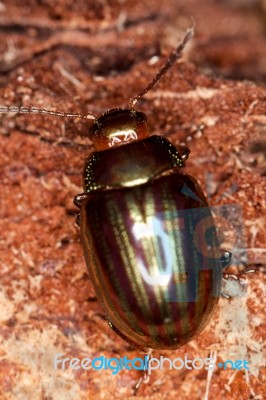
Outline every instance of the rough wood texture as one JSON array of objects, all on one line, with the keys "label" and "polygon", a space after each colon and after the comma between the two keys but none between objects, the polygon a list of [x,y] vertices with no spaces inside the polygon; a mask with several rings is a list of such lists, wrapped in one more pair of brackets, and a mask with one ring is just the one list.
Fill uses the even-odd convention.
[{"label": "rough wood texture", "polygon": [[[98,114],[109,108],[126,106],[129,98],[142,89],[155,73],[165,57],[191,23],[191,16],[195,20],[196,36],[187,48],[182,61],[141,102],[137,108],[147,113],[152,133],[164,134],[174,143],[187,142],[192,150],[186,171],[198,179],[208,192],[212,206],[238,204],[242,211],[249,266],[256,268],[256,273],[247,277],[247,285],[240,288],[239,283],[229,282],[225,289],[241,296],[221,300],[219,310],[203,334],[177,352],[155,352],[152,356],[206,358],[211,350],[216,352],[221,363],[229,358],[250,360],[250,372],[216,369],[209,379],[209,400],[265,399],[265,354],[262,349],[265,338],[265,222],[265,164],[266,98],[265,83],[266,47],[263,1],[166,1],[152,0],[140,2],[131,1],[89,2],[84,0],[68,1],[18,1],[0,2],[1,41],[0,46],[0,105],[30,105],[76,112],[89,110]],[[86,137],[87,122],[46,116],[2,114],[0,118],[0,181],[0,400],[30,399],[63,400],[144,398],[149,399],[204,399],[207,385],[207,370],[158,370],[153,372],[149,382],[133,389],[143,373],[124,370],[113,376],[109,370],[97,371],[53,370],[54,355],[61,353],[67,357],[133,357],[144,356],[115,335],[108,326],[87,275],[77,231],[74,224],[76,210],[71,201],[75,194],[81,192],[81,174],[85,157],[92,152],[92,145]],[[226,244],[234,242],[234,211],[222,228]]]}]

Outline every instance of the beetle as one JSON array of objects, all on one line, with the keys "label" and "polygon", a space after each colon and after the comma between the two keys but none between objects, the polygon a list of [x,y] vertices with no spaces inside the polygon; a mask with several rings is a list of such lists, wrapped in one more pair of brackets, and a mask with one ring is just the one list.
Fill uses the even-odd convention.
[{"label": "beetle", "polygon": [[81,240],[88,271],[98,298],[103,307],[110,327],[125,340],[136,347],[143,349],[176,349],[187,343],[202,331],[209,321],[221,294],[222,269],[230,263],[231,253],[220,249],[213,218],[207,200],[196,179],[181,172],[190,153],[186,146],[175,146],[163,137],[149,134],[147,119],[144,113],[135,110],[135,105],[152,88],[180,57],[185,46],[193,35],[193,27],[186,32],[184,38],[149,85],[130,101],[126,109],[111,109],[98,118],[92,114],[74,114],[29,107],[1,107],[0,112],[34,113],[68,117],[77,117],[94,120],[88,132],[96,151],[86,159],[83,175],[83,192],[75,197],[74,203],[80,210],[77,220],[81,234]]}]

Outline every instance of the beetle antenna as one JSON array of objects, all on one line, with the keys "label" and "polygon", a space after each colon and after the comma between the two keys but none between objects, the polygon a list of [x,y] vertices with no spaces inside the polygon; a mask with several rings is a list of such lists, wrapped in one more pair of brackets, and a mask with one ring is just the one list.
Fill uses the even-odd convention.
[{"label": "beetle antenna", "polygon": [[154,86],[161,78],[173,65],[177,60],[181,58],[183,49],[184,49],[189,40],[193,37],[194,33],[194,27],[190,27],[187,31],[182,41],[176,48],[169,57],[166,63],[160,70],[152,81],[135,97],[130,99],[129,102],[129,106],[130,108],[134,108],[135,106],[144,95],[151,90]]},{"label": "beetle antenna", "polygon": [[0,106],[0,113],[8,113],[29,114],[43,114],[57,116],[61,117],[74,118],[92,119],[95,120],[98,118],[91,113],[86,114],[78,113],[68,113],[59,111],[55,111],[29,106],[31,107],[17,106]]}]

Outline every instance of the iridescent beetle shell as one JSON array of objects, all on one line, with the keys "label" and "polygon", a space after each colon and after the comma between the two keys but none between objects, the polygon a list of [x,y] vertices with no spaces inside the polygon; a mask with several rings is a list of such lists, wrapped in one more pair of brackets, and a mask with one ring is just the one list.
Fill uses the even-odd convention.
[{"label": "iridescent beetle shell", "polygon": [[82,199],[80,217],[81,238],[86,262],[93,285],[111,326],[124,339],[140,348],[167,349],[181,347],[204,329],[210,318],[220,295],[222,267],[214,223],[207,201],[197,181],[193,177],[180,173],[189,154],[187,147],[175,147],[165,138],[158,136],[148,136],[146,116],[133,110],[110,110],[96,121],[92,127],[90,133],[98,151],[94,152],[86,162],[84,170],[84,192]]}]

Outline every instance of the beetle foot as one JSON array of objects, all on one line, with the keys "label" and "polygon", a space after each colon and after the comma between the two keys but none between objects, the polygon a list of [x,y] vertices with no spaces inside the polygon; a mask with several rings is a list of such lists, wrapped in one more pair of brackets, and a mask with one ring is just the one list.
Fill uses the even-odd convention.
[{"label": "beetle foot", "polygon": [[221,296],[227,299],[231,299],[232,297],[229,295],[225,293],[221,293]]},{"label": "beetle foot", "polygon": [[250,274],[251,273],[255,273],[256,271],[256,269],[254,268],[247,268],[247,269],[242,272],[241,272],[240,276]]},{"label": "beetle foot", "polygon": [[[241,287],[242,285],[242,289],[240,290],[244,290],[247,284],[246,274],[252,273],[256,272],[254,268],[249,268],[239,273],[238,275],[234,274],[223,273],[223,279],[225,280],[229,280],[229,279],[233,280],[237,282],[239,286],[239,287],[238,291]],[[231,299],[232,297],[231,295],[221,292],[221,296],[227,299]],[[234,297],[236,296],[234,295],[232,296]]]},{"label": "beetle foot", "polygon": [[236,280],[240,279],[238,277],[238,275],[226,273],[223,273],[223,278],[226,280],[231,279]]},{"label": "beetle foot", "polygon": [[245,284],[246,280],[246,275],[250,273],[255,273],[255,269],[254,268],[250,268],[246,270],[237,275],[235,274],[223,273],[223,278],[227,280],[229,279],[233,279],[240,282],[240,284]]},{"label": "beetle foot", "polygon": [[[133,389],[134,393],[134,396],[136,396],[138,390],[142,382],[145,384],[149,382],[150,378],[149,372],[148,374],[146,370],[143,371],[143,376],[139,379],[136,385],[135,385]],[[154,351],[150,348],[147,348],[145,351],[146,355],[148,358],[152,355],[152,351]]]},{"label": "beetle foot", "polygon": [[221,257],[220,259],[222,264],[222,268],[224,268],[228,266],[230,264],[232,256],[232,253],[227,250],[223,249],[221,249]]},{"label": "beetle foot", "polygon": [[76,207],[81,208],[83,204],[90,196],[88,193],[81,193],[79,194],[78,194],[74,197],[73,202]]},{"label": "beetle foot", "polygon": [[136,396],[138,390],[142,382],[146,384],[149,382],[150,378],[150,377],[144,370],[144,374],[143,377],[140,378],[137,383],[133,388],[133,396]]}]

